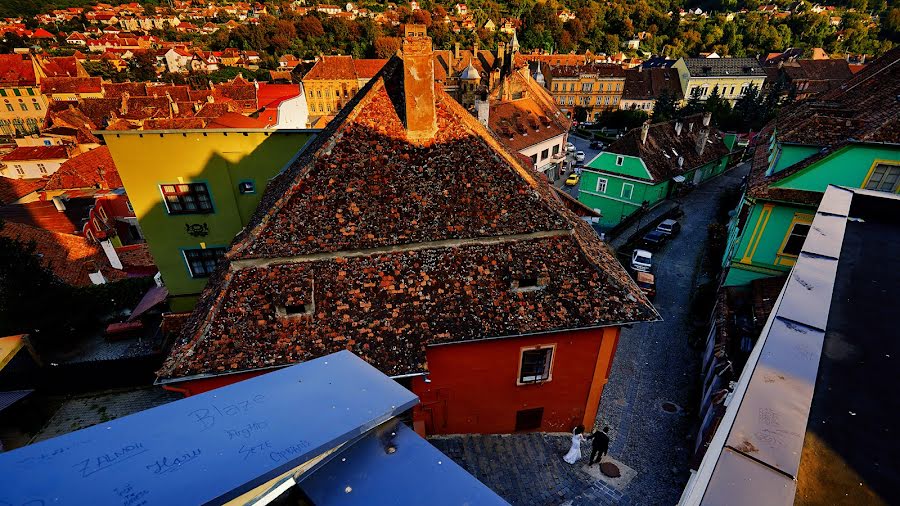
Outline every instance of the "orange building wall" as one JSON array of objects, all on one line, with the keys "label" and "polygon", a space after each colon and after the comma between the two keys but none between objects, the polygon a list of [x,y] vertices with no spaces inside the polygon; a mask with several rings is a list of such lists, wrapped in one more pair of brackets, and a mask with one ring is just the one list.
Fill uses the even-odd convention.
[{"label": "orange building wall", "polygon": [[[428,382],[422,377],[413,377],[411,390],[421,398],[421,404],[414,409],[414,420],[419,430],[428,434],[511,433],[515,431],[516,411],[544,407],[544,414],[539,432],[569,432],[577,425],[593,426],[603,387],[608,377],[619,334],[619,328],[611,328],[564,332],[534,336],[491,340],[430,347],[427,352],[429,371]],[[550,381],[525,385],[517,385],[522,348],[556,344],[552,364]]]}]

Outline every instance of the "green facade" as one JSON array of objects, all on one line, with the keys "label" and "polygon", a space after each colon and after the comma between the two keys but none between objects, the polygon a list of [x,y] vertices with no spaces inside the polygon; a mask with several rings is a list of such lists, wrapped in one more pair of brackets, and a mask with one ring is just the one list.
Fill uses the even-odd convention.
[{"label": "green facade", "polygon": [[[785,253],[787,241],[796,224],[804,225],[812,222],[815,211],[815,206],[745,197],[730,225],[729,235],[730,241],[722,264],[730,266],[725,282],[726,286],[744,285],[757,278],[787,273],[795,263],[796,256]],[[900,147],[877,145],[851,144],[813,163],[796,173],[772,183],[770,187],[804,190],[823,193],[829,184],[860,188],[864,188],[877,162],[900,166]],[[776,142],[771,144],[769,160],[769,172],[775,173],[818,153],[820,149],[807,146],[781,145]]]},{"label": "green facade", "polygon": [[[602,214],[599,224],[605,230],[615,226],[640,207],[645,202],[652,207],[664,200],[670,195],[674,184],[671,180],[661,181],[647,181],[653,178],[640,158],[607,152],[602,152],[585,166],[579,186],[579,201]],[[702,182],[722,173],[727,166],[727,157],[720,160],[689,171],[683,174],[687,182]],[[699,179],[694,180],[699,172]]]},{"label": "green facade", "polygon": [[[206,284],[207,277],[193,275],[187,264],[185,250],[227,247],[235,236],[248,222],[255,210],[270,179],[291,163],[312,137],[312,132],[295,130],[273,131],[211,131],[172,131],[148,133],[143,131],[104,132],[103,137],[108,146],[151,252],[170,295],[172,310],[190,310]],[[212,212],[198,214],[173,214],[163,199],[162,186],[188,183],[206,183],[212,203]],[[239,191],[240,183],[253,183],[253,192]]]}]

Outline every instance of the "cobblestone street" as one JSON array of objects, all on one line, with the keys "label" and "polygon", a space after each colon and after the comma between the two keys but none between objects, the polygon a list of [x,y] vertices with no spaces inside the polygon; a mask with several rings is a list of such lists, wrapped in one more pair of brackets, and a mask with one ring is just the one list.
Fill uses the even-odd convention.
[{"label": "cobblestone street", "polygon": [[[677,502],[688,476],[688,460],[692,444],[691,431],[699,352],[687,345],[692,326],[689,316],[691,296],[696,287],[707,236],[707,225],[715,219],[719,195],[725,189],[739,186],[747,168],[742,166],[698,188],[681,200],[684,213],[681,233],[654,256],[658,295],[654,302],[665,321],[623,329],[609,381],[604,390],[597,425],[611,427],[610,457],[635,472],[633,479],[619,490],[587,474],[579,463],[571,467],[560,459],[568,447],[569,435],[530,434],[506,436],[464,436],[431,439],[433,444],[514,505],[601,504],[671,505]],[[673,414],[662,408],[664,402],[673,403],[677,408]]]}]

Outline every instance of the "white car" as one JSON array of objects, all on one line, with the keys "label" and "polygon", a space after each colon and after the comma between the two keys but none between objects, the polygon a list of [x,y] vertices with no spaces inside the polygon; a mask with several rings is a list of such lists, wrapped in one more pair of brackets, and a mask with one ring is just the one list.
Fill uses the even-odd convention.
[{"label": "white car", "polygon": [[575,146],[571,143],[566,143],[566,151],[570,153],[575,151]]},{"label": "white car", "polygon": [[649,272],[652,265],[652,254],[645,250],[639,249],[635,249],[632,254],[631,261],[631,267],[634,271],[641,272]]},{"label": "white car", "polygon": [[582,151],[577,151],[574,156],[575,156],[575,160],[578,162],[583,162],[585,159],[585,153]]}]

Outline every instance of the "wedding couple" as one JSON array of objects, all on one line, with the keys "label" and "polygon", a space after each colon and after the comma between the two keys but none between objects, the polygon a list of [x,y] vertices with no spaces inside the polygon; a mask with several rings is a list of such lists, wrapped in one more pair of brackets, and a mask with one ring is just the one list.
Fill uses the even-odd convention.
[{"label": "wedding couple", "polygon": [[581,443],[586,440],[592,440],[592,449],[588,465],[593,465],[596,458],[596,463],[600,463],[602,456],[607,453],[610,441],[608,434],[609,427],[604,427],[601,432],[595,432],[587,436],[584,435],[584,426],[578,425],[574,430],[570,449],[567,454],[563,457],[564,461],[570,464],[574,464],[582,457],[581,452]]}]

